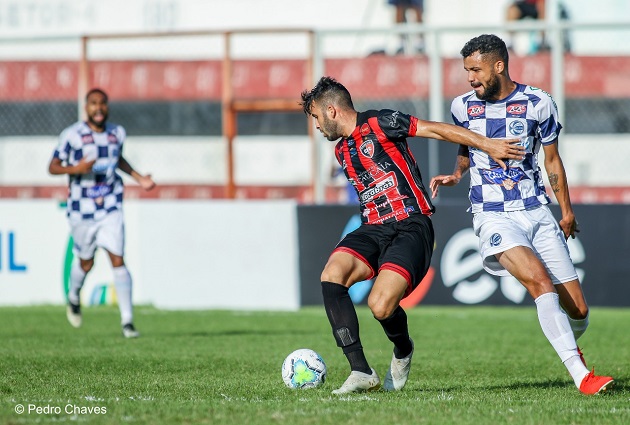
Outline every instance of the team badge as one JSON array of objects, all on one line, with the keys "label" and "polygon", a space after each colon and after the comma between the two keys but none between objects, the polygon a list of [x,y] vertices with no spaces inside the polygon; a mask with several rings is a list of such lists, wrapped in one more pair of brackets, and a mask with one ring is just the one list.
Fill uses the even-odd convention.
[{"label": "team badge", "polygon": [[360,129],[360,132],[361,136],[366,136],[372,131],[367,123],[363,123]]},{"label": "team badge", "polygon": [[502,241],[502,237],[501,236],[499,233],[494,233],[490,238],[490,240],[489,241],[491,246],[496,246],[500,245]]},{"label": "team badge", "polygon": [[516,120],[509,123],[509,130],[512,135],[518,136],[522,134],[525,130],[525,125],[520,120]]},{"label": "team badge", "polygon": [[372,158],[374,154],[375,147],[373,141],[369,140],[367,140],[361,145],[360,149],[362,154],[368,158]]}]

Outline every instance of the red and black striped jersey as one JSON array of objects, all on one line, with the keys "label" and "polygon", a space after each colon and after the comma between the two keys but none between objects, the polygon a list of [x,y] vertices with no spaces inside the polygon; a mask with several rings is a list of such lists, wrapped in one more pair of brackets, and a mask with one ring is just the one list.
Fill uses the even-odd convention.
[{"label": "red and black striped jersey", "polygon": [[356,127],[351,134],[337,143],[335,150],[335,155],[347,178],[357,191],[360,203],[362,222],[366,224],[381,224],[403,220],[410,215],[419,213],[429,215],[436,211],[424,186],[419,168],[408,146],[407,137],[415,136],[418,118],[394,110],[371,110],[358,113]]}]

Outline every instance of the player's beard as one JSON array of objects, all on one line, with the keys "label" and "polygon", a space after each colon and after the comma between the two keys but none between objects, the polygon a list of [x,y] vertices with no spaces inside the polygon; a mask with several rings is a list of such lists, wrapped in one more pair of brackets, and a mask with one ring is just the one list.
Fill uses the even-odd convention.
[{"label": "player's beard", "polygon": [[98,128],[105,128],[105,124],[109,115],[105,112],[101,112],[102,118],[97,120],[94,118],[96,114],[91,114],[88,118],[88,122],[94,126]]},{"label": "player's beard", "polygon": [[501,91],[501,85],[500,81],[497,77],[497,75],[493,73],[490,78],[486,84],[482,93],[477,93],[477,97],[481,100],[494,100]]},{"label": "player's beard", "polygon": [[322,125],[321,125],[320,129],[325,137],[330,141],[335,141],[343,137],[339,129],[339,124],[331,120],[324,116]]}]

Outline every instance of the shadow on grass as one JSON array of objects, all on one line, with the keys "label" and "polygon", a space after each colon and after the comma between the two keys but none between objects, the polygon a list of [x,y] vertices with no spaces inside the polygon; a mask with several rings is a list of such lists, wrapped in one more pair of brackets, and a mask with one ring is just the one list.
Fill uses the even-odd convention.
[{"label": "shadow on grass", "polygon": [[[481,389],[485,391],[492,391],[501,390],[514,391],[526,389],[545,389],[568,388],[572,388],[573,384],[569,381],[565,380],[553,380],[551,381],[529,382],[520,382],[504,385],[494,385],[490,386],[480,385],[473,386],[465,385],[458,385],[446,387],[435,387],[423,388],[419,390],[424,392],[429,391],[441,392],[446,393],[467,390]],[[609,394],[613,393],[626,392],[630,391],[630,383],[625,379],[620,380],[616,380],[609,389],[600,394]]]},{"label": "shadow on grass", "polygon": [[210,337],[253,336],[268,335],[272,336],[279,335],[295,335],[297,331],[299,335],[318,334],[316,331],[303,329],[301,330],[290,329],[278,331],[279,330],[240,329],[236,330],[204,331],[181,332],[183,331],[163,332],[152,332],[150,337],[204,337],[202,338]]}]

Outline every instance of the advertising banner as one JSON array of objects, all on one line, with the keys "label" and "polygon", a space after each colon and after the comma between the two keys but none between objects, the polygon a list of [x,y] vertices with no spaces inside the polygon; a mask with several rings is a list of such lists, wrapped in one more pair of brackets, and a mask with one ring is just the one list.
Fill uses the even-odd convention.
[{"label": "advertising banner", "polygon": [[[472,229],[472,215],[466,212],[466,204],[456,205],[440,205],[432,218],[436,235],[436,245],[431,268],[423,281],[416,290],[401,303],[408,308],[421,303],[439,305],[523,305],[534,304],[532,299],[521,284],[512,277],[500,277],[492,275],[483,270],[478,248],[478,240]],[[630,287],[627,283],[627,277],[630,273],[630,238],[623,236],[630,234],[630,205],[575,205],[574,210],[579,222],[580,233],[576,239],[569,239],[568,243],[570,252],[583,286],[587,301],[592,306],[630,306]],[[298,208],[300,251],[300,268],[303,305],[321,304],[320,275],[332,250],[344,233],[358,224],[358,206],[307,207]],[[372,283],[368,281],[353,285],[350,294],[355,303],[365,303]],[[559,208],[553,204],[551,208],[556,218],[560,217]]]}]

